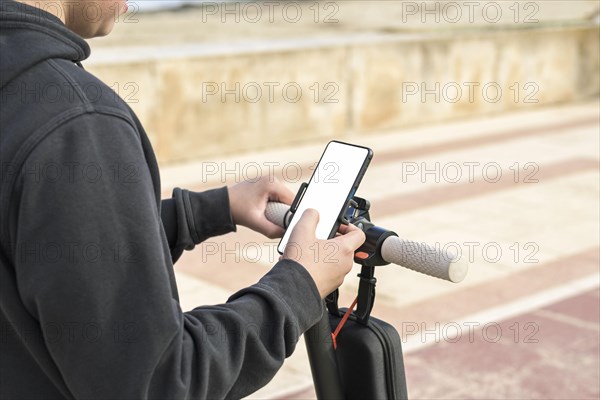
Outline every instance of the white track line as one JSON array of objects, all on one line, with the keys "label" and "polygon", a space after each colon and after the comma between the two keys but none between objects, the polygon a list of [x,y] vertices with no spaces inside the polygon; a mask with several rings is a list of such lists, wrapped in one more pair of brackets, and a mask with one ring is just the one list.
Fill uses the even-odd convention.
[{"label": "white track line", "polygon": [[[596,288],[600,285],[600,274],[594,274],[583,278],[572,281],[566,284],[531,295],[503,305],[491,308],[481,312],[470,315],[455,322],[441,322],[434,327],[427,327],[427,332],[417,332],[407,340],[403,342],[403,350],[404,354],[412,353],[437,343],[456,340],[457,333],[468,337],[468,329],[475,323],[479,323],[476,327],[480,328],[491,323],[497,323],[508,318],[527,313]],[[460,326],[463,331],[457,331],[456,326]]]}]

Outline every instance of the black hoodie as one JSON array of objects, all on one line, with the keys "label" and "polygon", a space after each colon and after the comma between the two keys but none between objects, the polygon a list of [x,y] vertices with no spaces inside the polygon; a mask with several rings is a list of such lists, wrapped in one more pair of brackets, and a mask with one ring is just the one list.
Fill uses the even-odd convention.
[{"label": "black hoodie", "polygon": [[267,384],[294,349],[300,335],[320,318],[323,309],[316,286],[304,267],[292,261],[279,262],[260,282],[233,295],[225,305],[199,307],[184,314],[180,308],[172,264],[181,254],[207,238],[233,231],[226,188],[200,193],[176,190],[173,198],[161,202],[159,172],[150,142],[132,110],[110,89],[78,64],[89,56],[89,48],[85,41],[65,27],[59,19],[38,9],[7,0],[0,0],[0,188],[0,399],[129,399],[240,398]]}]

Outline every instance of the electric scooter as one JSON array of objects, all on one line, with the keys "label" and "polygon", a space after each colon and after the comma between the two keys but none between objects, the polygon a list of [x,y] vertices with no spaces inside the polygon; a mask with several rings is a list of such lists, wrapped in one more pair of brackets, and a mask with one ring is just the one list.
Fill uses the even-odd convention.
[{"label": "electric scooter", "polygon": [[[318,399],[343,399],[349,397],[342,384],[343,377],[340,376],[340,367],[336,358],[335,339],[341,328],[350,316],[359,323],[368,325],[370,314],[375,298],[375,267],[391,264],[395,264],[430,276],[457,283],[464,279],[468,271],[468,263],[463,260],[457,260],[455,255],[426,244],[400,238],[395,232],[374,225],[370,219],[370,204],[366,199],[355,197],[350,200],[342,223],[352,223],[366,234],[366,241],[355,253],[354,261],[362,266],[358,295],[353,305],[346,312],[335,332],[331,333],[330,315],[324,313],[323,318],[304,334],[316,393]],[[269,203],[266,210],[267,219],[285,229],[295,208],[279,203]],[[406,397],[405,376],[401,361],[402,371],[395,371],[396,376],[404,386],[404,391],[387,390],[388,398]],[[329,314],[337,314],[337,291],[327,297],[326,304]],[[401,348],[393,350],[402,358]],[[333,340],[322,340],[330,334]],[[357,305],[356,311],[352,310],[354,305]],[[401,346],[399,340],[395,346]]]}]

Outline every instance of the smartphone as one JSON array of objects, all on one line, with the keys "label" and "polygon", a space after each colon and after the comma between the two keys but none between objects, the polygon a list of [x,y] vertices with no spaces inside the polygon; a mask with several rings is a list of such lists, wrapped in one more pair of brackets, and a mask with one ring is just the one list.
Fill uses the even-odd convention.
[{"label": "smartphone", "polygon": [[295,225],[301,217],[305,210],[310,208],[315,209],[319,212],[320,218],[316,230],[317,239],[327,240],[335,236],[340,224],[341,219],[345,214],[347,203],[353,197],[360,183],[373,156],[373,152],[369,148],[337,141],[331,141],[326,147],[304,192],[297,203],[297,208],[281,241],[278,246],[279,253],[283,254]]}]

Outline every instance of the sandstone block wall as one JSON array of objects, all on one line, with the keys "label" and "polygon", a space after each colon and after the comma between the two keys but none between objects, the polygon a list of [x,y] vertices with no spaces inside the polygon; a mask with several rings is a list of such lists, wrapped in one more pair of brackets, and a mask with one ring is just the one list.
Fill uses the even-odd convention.
[{"label": "sandstone block wall", "polygon": [[347,140],[373,132],[466,117],[473,117],[565,102],[572,102],[599,95],[599,43],[598,26],[582,26],[452,32],[387,35],[375,34],[322,39],[291,39],[233,45],[181,45],[170,48],[131,48],[117,59],[108,52],[94,55],[86,67],[114,88],[136,111],[151,137],[161,163],[171,163],[274,146],[335,138]]}]

